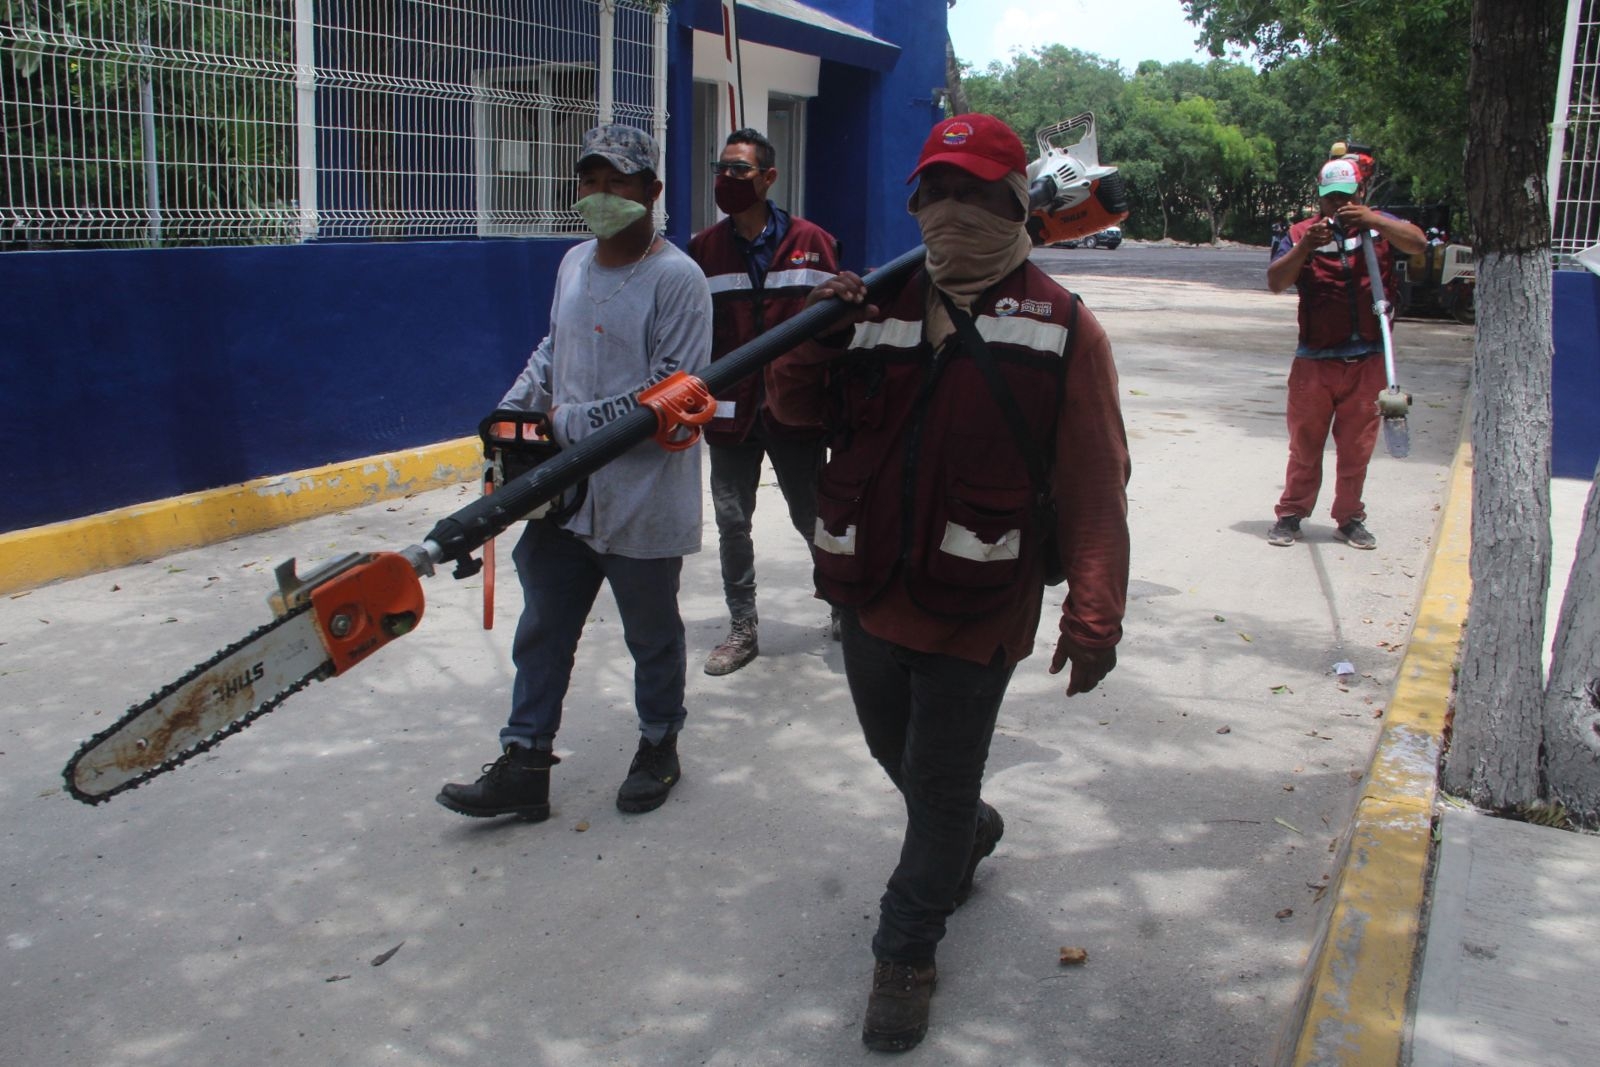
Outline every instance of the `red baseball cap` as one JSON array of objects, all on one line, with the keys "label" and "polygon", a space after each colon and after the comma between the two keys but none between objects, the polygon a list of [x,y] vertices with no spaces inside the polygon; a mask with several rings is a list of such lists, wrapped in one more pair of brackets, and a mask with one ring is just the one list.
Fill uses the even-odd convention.
[{"label": "red baseball cap", "polygon": [[991,115],[971,113],[952,117],[935,125],[925,142],[916,167],[906,180],[908,184],[930,165],[944,163],[958,167],[985,181],[997,181],[1010,172],[1026,173],[1026,156],[1021,140],[1007,124]]}]

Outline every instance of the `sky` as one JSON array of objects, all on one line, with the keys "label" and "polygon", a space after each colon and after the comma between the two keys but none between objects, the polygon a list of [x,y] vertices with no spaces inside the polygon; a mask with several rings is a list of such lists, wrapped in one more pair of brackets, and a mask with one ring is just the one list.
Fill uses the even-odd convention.
[{"label": "sky", "polygon": [[1145,58],[1167,63],[1188,60],[1204,62],[1211,58],[1192,44],[1199,30],[1185,20],[1181,0],[1036,0],[1032,4],[997,0],[959,0],[948,12],[948,24],[957,57],[981,71],[991,61],[1008,62],[1011,52],[1058,44],[1096,54],[1120,64],[1129,75]]}]

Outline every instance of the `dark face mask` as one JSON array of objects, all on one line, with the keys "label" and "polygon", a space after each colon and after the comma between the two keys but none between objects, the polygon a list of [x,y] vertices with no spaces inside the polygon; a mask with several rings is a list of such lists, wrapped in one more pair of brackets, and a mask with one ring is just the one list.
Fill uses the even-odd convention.
[{"label": "dark face mask", "polygon": [[717,175],[714,181],[714,199],[718,208],[726,214],[735,215],[753,206],[761,201],[753,180],[737,178],[727,175]]}]

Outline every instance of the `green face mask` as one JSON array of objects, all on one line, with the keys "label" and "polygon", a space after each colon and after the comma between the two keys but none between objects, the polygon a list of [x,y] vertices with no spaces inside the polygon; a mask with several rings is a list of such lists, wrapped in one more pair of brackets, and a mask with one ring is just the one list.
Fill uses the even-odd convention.
[{"label": "green face mask", "polygon": [[594,193],[579,200],[573,205],[592,232],[601,239],[613,237],[647,213],[647,207],[640,203],[607,193]]}]

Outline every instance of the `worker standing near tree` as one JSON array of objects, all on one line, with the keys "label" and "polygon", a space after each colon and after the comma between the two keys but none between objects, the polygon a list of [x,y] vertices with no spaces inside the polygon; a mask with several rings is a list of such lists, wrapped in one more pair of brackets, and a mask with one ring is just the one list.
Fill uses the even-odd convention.
[{"label": "worker standing near tree", "polygon": [[1371,167],[1370,156],[1348,155],[1326,161],[1318,176],[1319,214],[1294,224],[1290,230],[1291,248],[1267,267],[1268,288],[1276,294],[1294,285],[1298,291],[1298,342],[1288,382],[1287,413],[1289,452],[1284,489],[1275,510],[1276,520],[1268,532],[1268,544],[1285,547],[1302,538],[1301,522],[1313,512],[1322,482],[1324,448],[1331,429],[1336,451],[1335,489],[1331,507],[1336,538],[1357,549],[1374,550],[1377,540],[1365,526],[1364,483],[1381,421],[1376,399],[1387,385],[1382,334],[1373,305],[1372,283],[1362,250],[1362,234],[1370,234],[1380,263],[1382,292],[1394,292],[1393,255],[1396,249],[1408,255],[1425,247],[1425,237],[1415,225],[1366,205],[1363,198]]},{"label": "worker standing near tree", "polygon": [[[688,252],[707,275],[713,302],[712,360],[720,358],[801,311],[812,288],[838,272],[837,241],[820,227],[782,210],[767,197],[778,178],[774,145],[758,131],[746,127],[729,135],[717,161],[713,162],[715,203],[727,216],[693,236]],[[730,619],[729,636],[707,656],[705,673],[724,676],[745,666],[759,654],[752,520],[764,461],[770,460],[794,527],[809,546],[816,521],[816,480],[823,453],[820,427],[788,427],[771,418],[761,374],[740,381],[718,396],[715,416],[704,430],[710,453],[710,485],[719,538],[721,572]]]}]

